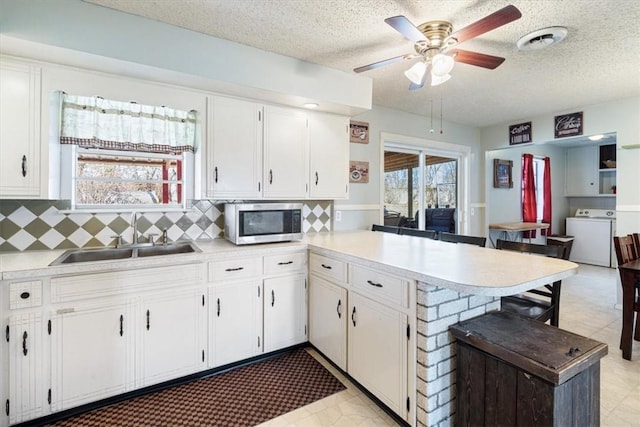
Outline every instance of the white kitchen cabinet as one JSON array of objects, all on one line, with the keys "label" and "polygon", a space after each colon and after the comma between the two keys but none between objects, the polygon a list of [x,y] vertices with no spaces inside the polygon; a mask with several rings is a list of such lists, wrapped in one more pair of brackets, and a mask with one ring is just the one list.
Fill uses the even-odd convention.
[{"label": "white kitchen cabinet", "polygon": [[348,316],[347,295],[347,290],[311,273],[309,280],[309,304],[309,341],[327,357],[343,370],[347,372],[347,320]]},{"label": "white kitchen cabinet", "polygon": [[193,373],[206,368],[206,318],[205,293],[199,289],[188,289],[144,296],[139,306],[142,320],[137,329],[141,331],[139,345],[140,378],[139,386],[146,386]]},{"label": "white kitchen cabinet", "polygon": [[213,354],[213,359],[210,363],[210,367],[217,367],[255,356],[262,352],[262,283],[259,278],[240,282],[229,282],[215,285],[210,291],[210,354]]},{"label": "white kitchen cabinet", "polygon": [[349,137],[349,117],[318,113],[309,114],[309,149],[310,171],[310,187],[309,196],[313,199],[348,199]]},{"label": "white kitchen cabinet", "polygon": [[598,192],[597,146],[584,146],[567,149],[566,177],[566,185],[565,196],[596,196]]},{"label": "white kitchen cabinet", "polygon": [[264,279],[264,351],[269,352],[304,342],[306,338],[306,274],[295,274],[279,277]]},{"label": "white kitchen cabinet", "polygon": [[41,198],[40,176],[41,170],[40,124],[41,84],[41,69],[36,66],[3,58],[0,64],[0,199],[27,199]]},{"label": "white kitchen cabinet", "polygon": [[42,377],[42,365],[45,358],[42,342],[42,321],[40,312],[30,312],[11,316],[6,331],[6,338],[9,343],[9,394],[8,407],[9,422],[13,424],[42,416],[45,410],[45,392]]},{"label": "white kitchen cabinet", "polygon": [[395,412],[404,416],[407,414],[406,402],[407,394],[407,360],[408,342],[407,315],[401,312],[362,296],[354,292],[349,292],[348,331],[348,370],[349,374]]},{"label": "white kitchen cabinet", "polygon": [[80,306],[57,310],[52,319],[52,398],[51,407],[54,411],[66,409],[129,391],[134,388],[134,351],[135,321],[131,305],[124,300],[107,304],[92,306]]},{"label": "white kitchen cabinet", "polygon": [[304,199],[308,193],[308,129],[307,114],[303,111],[287,108],[271,106],[264,106],[265,117],[264,126],[264,159],[263,180],[264,184],[263,197],[270,199]]},{"label": "white kitchen cabinet", "polygon": [[211,98],[210,121],[212,123],[207,166],[207,195],[212,198],[221,199],[259,199],[262,194],[262,125],[262,105],[251,102],[237,99],[216,96]]}]

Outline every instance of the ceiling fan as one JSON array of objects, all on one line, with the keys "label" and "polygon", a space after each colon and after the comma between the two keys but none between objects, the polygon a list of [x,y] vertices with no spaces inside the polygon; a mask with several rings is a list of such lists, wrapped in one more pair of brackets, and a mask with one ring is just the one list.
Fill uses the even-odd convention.
[{"label": "ceiling fan", "polygon": [[391,64],[399,61],[422,58],[404,73],[411,82],[409,90],[421,89],[427,81],[433,86],[443,83],[450,78],[450,73],[456,62],[464,63],[489,69],[494,69],[504,62],[505,58],[454,48],[459,44],[483,34],[520,18],[522,13],[513,5],[509,5],[453,33],[452,23],[445,21],[432,21],[426,22],[416,27],[406,17],[401,15],[388,18],[384,21],[413,43],[416,53],[411,53],[376,62],[371,64],[355,68],[354,72],[359,73]]}]

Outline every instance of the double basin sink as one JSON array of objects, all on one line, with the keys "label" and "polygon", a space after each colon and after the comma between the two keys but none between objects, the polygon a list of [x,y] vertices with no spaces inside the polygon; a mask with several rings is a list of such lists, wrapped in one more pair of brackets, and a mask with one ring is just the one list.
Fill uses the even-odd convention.
[{"label": "double basin sink", "polygon": [[59,257],[50,264],[50,266],[99,261],[129,259],[135,258],[192,253],[202,251],[192,242],[175,242],[170,244],[162,245],[132,246],[128,247],[87,249],[74,249],[66,251]]}]

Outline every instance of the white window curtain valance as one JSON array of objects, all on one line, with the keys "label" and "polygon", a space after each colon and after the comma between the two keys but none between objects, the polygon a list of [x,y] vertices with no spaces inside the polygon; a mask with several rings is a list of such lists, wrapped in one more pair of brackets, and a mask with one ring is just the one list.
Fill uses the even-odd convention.
[{"label": "white window curtain valance", "polygon": [[195,148],[197,112],[193,110],[188,112],[162,106],[160,107],[108,100],[95,96],[91,97],[71,95],[62,93],[62,120],[60,144],[74,144],[84,148],[94,148],[127,151],[162,153],[193,152]]}]

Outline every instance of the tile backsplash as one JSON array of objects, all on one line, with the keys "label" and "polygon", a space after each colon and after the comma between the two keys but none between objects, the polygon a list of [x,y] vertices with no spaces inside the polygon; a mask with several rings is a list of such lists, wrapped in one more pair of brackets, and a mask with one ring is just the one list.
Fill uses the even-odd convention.
[{"label": "tile backsplash", "polygon": [[[127,242],[132,241],[131,212],[121,213],[68,213],[70,201],[30,200],[0,200],[0,252],[109,246],[115,243],[114,236],[119,235]],[[137,223],[139,232],[146,237],[150,234],[160,235],[163,229],[167,230],[168,236],[171,241],[182,239],[197,240],[208,240],[222,237],[224,225],[224,204],[206,200],[192,201],[190,210],[183,212],[140,212]],[[303,206],[303,229],[304,233],[330,231],[331,223],[332,201],[304,201]]]}]

